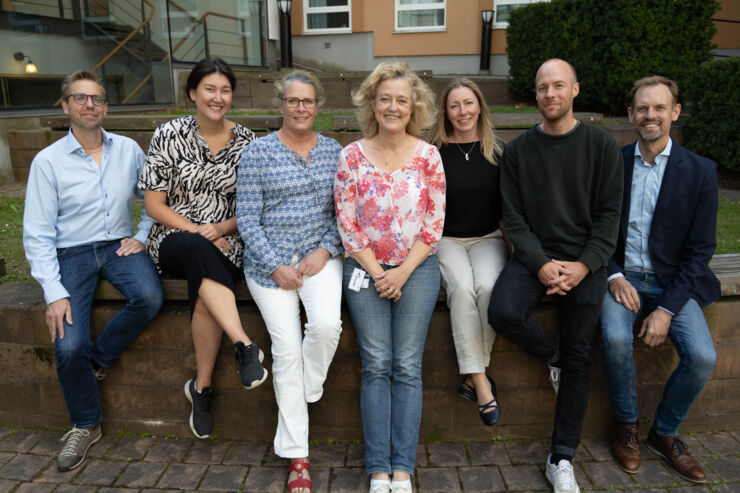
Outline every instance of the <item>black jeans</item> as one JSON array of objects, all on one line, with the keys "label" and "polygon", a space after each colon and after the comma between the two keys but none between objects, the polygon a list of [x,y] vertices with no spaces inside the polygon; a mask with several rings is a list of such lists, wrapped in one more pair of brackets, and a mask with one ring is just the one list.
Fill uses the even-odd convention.
[{"label": "black jeans", "polygon": [[590,388],[590,364],[592,343],[596,332],[607,283],[605,266],[589,274],[565,296],[557,296],[560,335],[559,339],[546,331],[529,316],[531,312],[545,295],[546,287],[514,256],[507,263],[495,284],[488,310],[489,322],[495,330],[530,355],[547,363],[556,362],[562,371],[556,406],[551,451],[572,458],[580,441],[583,421],[588,403]]}]

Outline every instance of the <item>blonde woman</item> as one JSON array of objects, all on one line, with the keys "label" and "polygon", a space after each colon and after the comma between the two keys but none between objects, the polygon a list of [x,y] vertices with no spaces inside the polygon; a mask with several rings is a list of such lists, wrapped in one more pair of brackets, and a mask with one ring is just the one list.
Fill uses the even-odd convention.
[{"label": "blonde woman", "polygon": [[486,426],[493,426],[500,420],[501,409],[497,400],[495,381],[484,372],[489,365],[496,334],[488,322],[487,310],[494,284],[508,257],[509,250],[503,235],[499,161],[503,150],[503,143],[495,137],[485,101],[478,85],[466,78],[457,78],[448,83],[441,95],[437,120],[430,133],[430,141],[439,148],[447,180],[447,209],[443,234],[437,252],[443,284],[446,290],[453,336],[460,373],[466,377],[457,390],[461,396],[477,403],[480,417]]},{"label": "blonde woman", "polygon": [[423,130],[432,125],[434,113],[433,95],[427,86],[405,63],[382,63],[372,72],[353,96],[364,137],[344,148],[341,154],[334,192],[340,234],[348,256],[344,265],[344,293],[359,343],[362,366],[361,407],[365,444],[367,473],[371,476],[370,489],[372,493],[411,493],[411,476],[414,471],[422,404],[421,365],[425,339],[440,287],[440,275],[434,251],[442,233],[445,203],[445,178],[438,150],[419,138]]}]

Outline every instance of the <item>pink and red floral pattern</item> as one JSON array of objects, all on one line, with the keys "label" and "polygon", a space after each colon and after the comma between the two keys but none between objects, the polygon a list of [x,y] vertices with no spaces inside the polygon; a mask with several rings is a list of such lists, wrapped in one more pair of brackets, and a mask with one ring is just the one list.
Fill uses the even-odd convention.
[{"label": "pink and red floral pattern", "polygon": [[441,159],[437,149],[420,139],[411,157],[402,168],[390,173],[375,167],[366,157],[358,140],[342,150],[334,186],[334,194],[338,227],[345,250],[351,254],[370,247],[379,263],[387,265],[399,265],[404,261],[415,240],[419,240],[435,249],[443,231],[446,183]]}]

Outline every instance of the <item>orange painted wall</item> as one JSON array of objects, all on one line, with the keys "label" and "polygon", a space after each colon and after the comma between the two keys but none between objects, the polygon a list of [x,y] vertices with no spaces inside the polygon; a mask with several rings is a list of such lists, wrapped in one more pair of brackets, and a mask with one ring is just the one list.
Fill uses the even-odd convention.
[{"label": "orange painted wall", "polygon": [[[717,45],[717,48],[740,48],[740,24],[724,22],[716,22],[717,32],[713,39],[713,43]],[[729,20],[740,21],[740,1],[736,0],[722,0],[722,8],[713,18]]]}]

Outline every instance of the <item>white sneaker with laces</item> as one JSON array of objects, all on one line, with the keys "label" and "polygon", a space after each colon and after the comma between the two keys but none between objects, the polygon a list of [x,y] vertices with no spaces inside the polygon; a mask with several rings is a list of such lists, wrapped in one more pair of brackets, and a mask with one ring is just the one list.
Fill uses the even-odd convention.
[{"label": "white sneaker with laces", "polygon": [[580,493],[580,490],[575,478],[572,463],[566,460],[560,460],[557,465],[551,463],[550,460],[551,455],[548,455],[546,466],[546,477],[551,484],[552,484],[554,493]]},{"label": "white sneaker with laces", "polygon": [[387,480],[371,479],[370,484],[370,488],[369,493],[391,493],[391,481]]},{"label": "white sneaker with laces", "polygon": [[412,493],[412,487],[410,479],[403,481],[392,481],[391,493]]},{"label": "white sneaker with laces", "polygon": [[557,367],[547,364],[550,371],[549,380],[556,395],[558,394],[560,382],[561,373],[561,369]]}]

